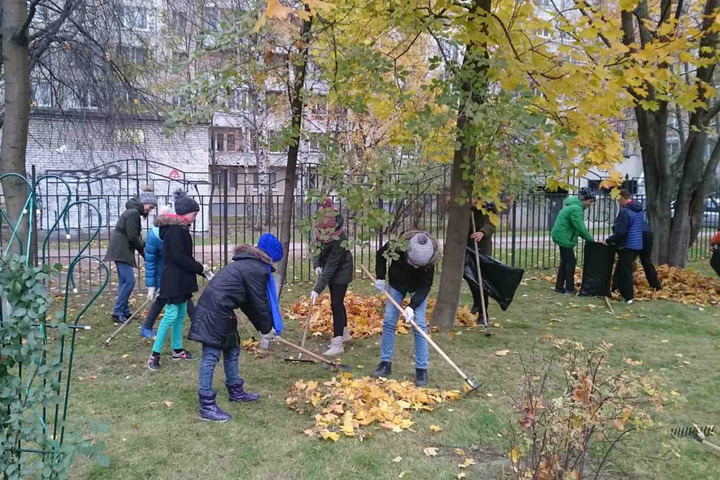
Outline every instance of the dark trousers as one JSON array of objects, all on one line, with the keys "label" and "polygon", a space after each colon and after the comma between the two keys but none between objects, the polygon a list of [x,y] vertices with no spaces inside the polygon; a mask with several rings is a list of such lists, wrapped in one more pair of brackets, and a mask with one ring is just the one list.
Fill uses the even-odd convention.
[{"label": "dark trousers", "polygon": [[[167,303],[167,299],[156,298],[151,305],[149,310],[145,321],[143,325],[145,328],[152,329],[159,315]],[[195,305],[192,299],[187,301],[187,314],[192,323],[195,313]]]},{"label": "dark trousers", "polygon": [[625,301],[632,300],[634,297],[633,272],[633,265],[635,260],[640,253],[640,251],[623,248],[618,250],[618,259],[614,276],[613,286],[619,290],[621,295]]},{"label": "dark trousers", "polygon": [[657,290],[661,290],[662,286],[658,278],[655,267],[652,262],[651,257],[653,246],[653,234],[650,232],[643,232],[643,249],[639,254],[640,260],[647,280],[651,288]]},{"label": "dark trousers", "polygon": [[[472,312],[478,312],[479,317],[477,318],[480,319],[482,314],[482,301],[481,297],[480,290],[477,286],[476,282],[470,282],[467,278],[466,281],[471,292],[473,299],[473,303]],[[484,300],[486,311],[486,313],[489,307],[488,300],[489,298],[486,290],[483,288],[482,296]]]},{"label": "dark trousers", "polygon": [[342,336],[344,329],[347,325],[347,315],[344,303],[344,299],[348,288],[348,284],[330,284],[329,287],[331,298],[331,307],[333,318],[333,325],[334,337]]},{"label": "dark trousers", "polygon": [[560,264],[558,270],[556,285],[556,290],[574,291],[575,287],[574,277],[576,265],[576,258],[573,248],[560,247]]}]

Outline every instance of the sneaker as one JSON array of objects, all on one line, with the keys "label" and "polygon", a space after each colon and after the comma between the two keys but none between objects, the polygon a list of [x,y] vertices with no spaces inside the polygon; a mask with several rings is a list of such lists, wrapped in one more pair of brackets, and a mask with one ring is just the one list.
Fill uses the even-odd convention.
[{"label": "sneaker", "polygon": [[575,296],[576,295],[576,291],[574,289],[570,290],[568,290],[566,289],[564,293],[567,295]]},{"label": "sneaker", "polygon": [[381,361],[378,365],[375,371],[372,373],[372,377],[377,378],[381,377],[385,377],[385,378],[389,377],[392,372],[391,366],[391,362]]},{"label": "sneaker", "polygon": [[125,324],[128,320],[127,317],[126,317],[122,315],[118,316],[116,315],[112,315],[112,321],[115,323]]},{"label": "sneaker", "polygon": [[194,360],[197,358],[196,357],[186,350],[185,351],[184,349],[179,352],[177,352],[173,351],[172,356],[172,360]]},{"label": "sneaker", "polygon": [[633,299],[629,299],[631,300],[627,300],[624,302],[628,305],[634,304],[633,303]]},{"label": "sneaker", "polygon": [[416,369],[415,385],[419,387],[422,387],[427,386],[428,382],[428,373],[427,369]]},{"label": "sneaker", "polygon": [[160,367],[160,358],[159,356],[151,355],[148,360],[148,368],[151,370],[158,370]]},{"label": "sneaker", "polygon": [[141,337],[151,340],[155,340],[156,338],[156,334],[154,330],[143,326],[141,328]]},{"label": "sneaker", "polygon": [[554,292],[560,294],[565,294],[566,292],[564,288],[556,288],[555,287]]}]

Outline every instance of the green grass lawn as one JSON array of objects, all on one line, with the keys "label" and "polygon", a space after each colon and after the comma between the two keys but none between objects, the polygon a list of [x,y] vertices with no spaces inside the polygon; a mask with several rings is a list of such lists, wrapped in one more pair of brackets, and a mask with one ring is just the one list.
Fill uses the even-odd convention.
[{"label": "green grass lawn", "polygon": [[[605,312],[602,300],[556,296],[549,284],[530,271],[510,310],[503,313],[493,302],[490,315],[502,325],[491,338],[483,337],[481,329],[459,329],[452,337],[438,333],[433,336],[464,371],[484,384],[479,393],[442,406],[431,413],[416,413],[414,429],[397,434],[377,428],[363,441],[342,437],[336,444],[303,435],[303,429],[313,426],[313,416],[297,414],[284,406],[289,389],[299,379],[330,379],[334,373],[319,366],[286,364],[282,360],[293,352],[277,345],[265,359],[243,351],[240,370],[248,389],[262,393],[261,402],[230,406],[224,391],[222,366],[218,366],[215,377],[220,406],[235,417],[228,424],[212,424],[198,420],[196,395],[198,362],[173,363],[165,356],[162,370],[153,373],[145,367],[151,343],[140,338],[138,325],[131,325],[106,349],[99,345],[114,329],[106,317],[113,299],[104,296],[84,322],[93,325],[93,331],[81,335],[76,355],[70,420],[88,426],[94,419],[109,425],[109,431],[98,438],[104,440],[112,464],[104,469],[80,459],[73,469],[72,478],[81,479],[309,479],[391,479],[400,477],[412,479],[455,479],[464,458],[455,454],[454,447],[463,448],[477,463],[466,471],[467,478],[510,478],[508,429],[521,417],[511,410],[508,395],[517,392],[521,378],[520,356],[530,359],[532,352],[547,359],[556,353],[550,342],[537,341],[543,334],[575,339],[589,345],[603,341],[614,344],[609,364],[663,377],[666,389],[679,391],[678,402],[652,414],[656,422],[653,430],[632,432],[611,457],[602,479],[718,479],[720,456],[690,439],[673,439],[668,432],[670,426],[720,424],[720,309],[691,307],[661,301],[613,305],[618,319]],[[371,374],[379,357],[379,337],[354,342],[342,358],[358,376]],[[412,378],[414,373],[412,336],[397,336],[393,378]],[[431,350],[430,386],[446,389],[461,389],[461,379]],[[292,285],[285,290],[284,306],[311,290],[311,285]],[[300,336],[296,322],[288,320],[286,339],[295,340]],[[359,293],[371,293],[369,282],[357,280],[350,288]],[[424,447],[440,446],[437,458],[425,457]],[[622,363],[625,356],[645,363],[634,368]],[[437,435],[428,430],[431,423],[443,427]],[[319,350],[325,347],[313,337],[310,347]],[[199,354],[200,346],[190,341],[188,349]],[[508,356],[495,356],[496,350],[510,349]],[[470,294],[465,292],[461,300],[467,304]]]}]

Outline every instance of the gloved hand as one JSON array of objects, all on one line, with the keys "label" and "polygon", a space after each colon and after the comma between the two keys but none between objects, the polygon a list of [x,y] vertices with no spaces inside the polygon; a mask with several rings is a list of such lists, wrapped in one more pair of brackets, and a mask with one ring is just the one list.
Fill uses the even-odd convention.
[{"label": "gloved hand", "polygon": [[404,318],[407,323],[410,323],[411,320],[414,320],[414,313],[413,309],[409,306],[407,307],[406,307],[402,313]]},{"label": "gloved hand", "polygon": [[156,288],[154,287],[148,287],[147,297],[149,301],[154,301],[156,296]]},{"label": "gloved hand", "polygon": [[266,334],[261,334],[261,338],[259,344],[259,348],[263,350],[268,350],[270,347],[271,342],[276,336],[274,328],[268,333]]},{"label": "gloved hand", "polygon": [[203,265],[203,269],[202,274],[203,276],[207,276],[208,273],[211,272],[210,268],[207,264]]},{"label": "gloved hand", "polygon": [[316,291],[313,290],[310,295],[311,304],[315,304],[319,295]]},{"label": "gloved hand", "polygon": [[316,276],[318,276],[319,277],[322,273],[323,270],[322,267],[316,267],[314,271],[315,271]]},{"label": "gloved hand", "polygon": [[379,293],[384,293],[386,290],[386,282],[387,281],[378,279],[378,280],[375,281],[375,286]]}]

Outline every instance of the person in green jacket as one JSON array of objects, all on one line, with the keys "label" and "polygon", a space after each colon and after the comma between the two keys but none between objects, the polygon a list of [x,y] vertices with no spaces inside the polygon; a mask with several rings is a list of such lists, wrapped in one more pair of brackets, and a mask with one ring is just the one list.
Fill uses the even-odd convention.
[{"label": "person in green jacket", "polygon": [[578,198],[572,197],[566,199],[565,206],[559,213],[551,232],[553,242],[559,246],[561,259],[558,271],[555,292],[557,293],[575,295],[574,275],[576,266],[576,260],[574,252],[579,236],[589,242],[593,241],[593,237],[586,227],[584,220],[584,210],[590,207],[595,201],[595,196],[584,186],[579,192]]}]

